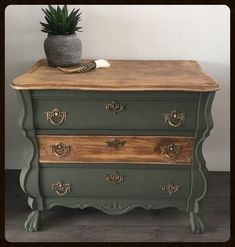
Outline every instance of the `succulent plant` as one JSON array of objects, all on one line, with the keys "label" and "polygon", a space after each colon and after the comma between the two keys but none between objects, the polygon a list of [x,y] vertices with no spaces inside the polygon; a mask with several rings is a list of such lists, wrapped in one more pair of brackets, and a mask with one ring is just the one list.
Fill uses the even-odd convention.
[{"label": "succulent plant", "polygon": [[44,23],[40,22],[43,28],[41,31],[49,34],[58,35],[66,35],[73,34],[77,31],[79,31],[80,33],[82,27],[77,27],[78,22],[81,20],[80,16],[81,14],[80,9],[75,10],[75,9],[72,10],[70,14],[68,14],[68,10],[66,5],[64,5],[61,9],[58,5],[57,8],[53,8],[50,4],[48,9],[42,9],[42,10],[45,14],[45,19],[47,23]]}]

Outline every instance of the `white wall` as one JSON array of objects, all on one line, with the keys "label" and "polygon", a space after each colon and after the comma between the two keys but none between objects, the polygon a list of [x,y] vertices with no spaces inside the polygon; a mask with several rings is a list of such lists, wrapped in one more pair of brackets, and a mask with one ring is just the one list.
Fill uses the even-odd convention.
[{"label": "white wall", "polygon": [[[119,6],[75,5],[69,5],[68,9],[81,8],[83,14],[81,24],[85,32],[79,33],[83,46],[83,58],[130,59],[196,59],[200,64],[204,71],[220,82],[221,90],[217,92],[213,107],[214,128],[210,136],[205,142],[203,148],[209,170],[229,171],[230,167],[230,104],[230,42],[230,9],[224,5],[151,5],[131,6],[123,5]],[[43,48],[43,44],[46,34],[41,32],[40,22],[45,17],[40,9],[46,5],[11,5],[6,8],[5,15],[5,46],[6,90],[5,118],[6,124],[6,169],[20,169],[25,142],[17,123],[19,106],[15,91],[9,87],[11,80],[25,71],[39,59],[45,57]]]}]

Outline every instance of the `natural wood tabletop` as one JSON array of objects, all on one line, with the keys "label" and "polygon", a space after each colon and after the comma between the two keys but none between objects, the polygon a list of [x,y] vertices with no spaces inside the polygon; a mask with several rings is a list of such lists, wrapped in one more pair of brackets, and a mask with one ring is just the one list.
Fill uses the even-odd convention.
[{"label": "natural wood tabletop", "polygon": [[[14,79],[11,85],[14,89],[27,90],[61,89],[78,90],[113,91],[189,91],[200,92],[215,91],[219,89],[219,83],[203,73],[203,72],[197,62],[192,60],[109,60],[111,67],[105,68],[101,68],[85,73],[66,74],[60,71],[56,68],[49,67],[45,58],[37,62],[29,71]],[[87,61],[83,59],[82,64],[86,63]]]}]

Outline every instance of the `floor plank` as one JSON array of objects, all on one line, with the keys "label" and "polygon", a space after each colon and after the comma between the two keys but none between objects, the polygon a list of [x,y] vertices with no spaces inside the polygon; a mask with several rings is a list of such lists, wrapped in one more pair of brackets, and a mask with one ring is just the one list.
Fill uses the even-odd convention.
[{"label": "floor plank", "polygon": [[192,233],[188,227],[171,227],[148,225],[141,226],[137,225],[132,226],[120,225],[104,226],[106,225],[82,225],[74,227],[66,224],[66,228],[64,225],[46,226],[42,226],[40,232],[26,234],[23,228],[6,226],[6,239],[10,242],[18,241],[21,242],[27,242],[31,241],[36,242],[42,242],[46,241],[51,242],[226,242],[229,238],[229,233],[228,228],[208,226],[203,234],[197,235]]}]

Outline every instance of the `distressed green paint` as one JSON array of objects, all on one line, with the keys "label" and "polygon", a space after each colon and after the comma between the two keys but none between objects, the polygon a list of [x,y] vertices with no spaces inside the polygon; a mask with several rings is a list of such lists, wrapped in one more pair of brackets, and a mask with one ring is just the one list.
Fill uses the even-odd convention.
[{"label": "distressed green paint", "polygon": [[[79,166],[72,168],[57,168],[60,166],[55,166],[55,168],[42,168],[40,171],[41,185],[41,189],[43,196],[50,197],[58,197],[56,193],[51,189],[51,185],[61,180],[66,183],[71,184],[72,191],[66,194],[66,197],[75,197],[77,196],[81,198],[86,197],[94,198],[98,197],[111,198],[153,198],[157,199],[161,198],[165,198],[174,200],[176,198],[187,198],[189,194],[190,189],[188,185],[190,184],[190,169],[182,170],[177,170],[177,168],[170,170],[155,170],[154,168],[146,170],[146,169],[118,169],[120,175],[124,176],[124,181],[117,184],[114,184],[105,180],[105,176],[113,174],[116,170],[113,166],[100,169],[98,164],[95,168],[79,168]],[[160,186],[164,186],[172,182],[176,185],[180,185],[180,191],[170,195],[168,192],[163,192]]]},{"label": "distressed green paint", "polygon": [[38,231],[40,222],[40,214],[41,214],[39,210],[34,210],[36,211],[32,211],[29,215],[25,223],[25,225],[24,225],[26,230],[30,232],[34,232]]},{"label": "distressed green paint", "polygon": [[[184,199],[175,198],[174,200],[170,199],[153,199],[127,198],[129,199],[123,198],[84,198],[75,197],[61,198],[57,198],[56,200],[52,197],[46,197],[44,201],[45,206],[47,209],[51,209],[56,206],[63,206],[71,208],[78,208],[83,209],[89,207],[93,207],[106,213],[112,215],[121,215],[135,208],[140,207],[148,210],[153,209],[160,209],[168,207],[174,207],[180,210],[186,210],[186,200]],[[174,201],[174,206],[172,206],[172,201]]]},{"label": "distressed green paint", "polygon": [[76,130],[78,129],[68,130],[70,129],[64,130],[65,129],[52,130],[46,129],[48,130],[43,129],[40,130],[36,130],[36,134],[41,135],[132,135],[149,136],[147,135],[154,136],[187,136],[191,137],[195,135],[194,131],[173,130],[173,129],[169,131],[170,130],[125,130],[121,129],[111,130],[113,129],[105,130],[95,130],[91,129],[87,130]]},{"label": "distressed green paint", "polygon": [[[155,209],[167,207],[174,207],[189,212],[191,228],[194,233],[204,232],[204,225],[198,215],[199,205],[207,190],[206,167],[202,152],[202,145],[212,127],[211,106],[214,93],[164,92],[90,92],[71,90],[37,90],[33,91],[19,91],[21,107],[20,118],[20,123],[29,145],[28,152],[30,156],[26,160],[20,176],[20,184],[29,199],[29,204],[33,211],[29,216],[24,227],[29,231],[37,231],[39,227],[40,211],[58,206],[64,206],[74,208],[94,207],[109,214],[116,215],[122,214],[136,207],[141,207],[147,209]],[[74,135],[78,134],[99,135],[152,135],[195,136],[193,151],[193,161],[192,166],[186,165],[176,165],[102,164],[38,164],[38,149],[35,134],[55,134]],[[64,110],[69,109],[67,125],[51,126],[45,119],[44,112],[52,110],[54,106]],[[164,121],[162,113],[173,110],[187,113],[185,124],[178,128],[170,127]],[[72,184],[72,193],[63,197],[57,196],[51,189],[51,184],[59,181],[56,180],[64,180],[64,182]],[[126,111],[115,114],[105,110],[103,104],[109,102],[115,99],[127,105]],[[125,182],[115,185],[105,181],[105,176],[117,170],[125,177]],[[181,185],[181,190],[171,195],[161,190],[160,185],[165,185],[171,182]]]},{"label": "distressed green paint", "polygon": [[191,192],[188,200],[188,204],[187,209],[190,214],[190,220],[191,228],[193,232],[200,233],[204,231],[204,225],[198,214],[199,210],[199,201],[205,196],[207,189],[207,181],[206,176],[207,172],[206,163],[202,153],[202,146],[204,141],[209,135],[210,131],[213,127],[213,122],[211,112],[211,108],[215,92],[210,93],[201,93],[199,99],[198,110],[197,127],[195,135],[195,141],[193,151],[193,160],[191,170]]},{"label": "distressed green paint", "polygon": [[[177,171],[184,170],[191,170],[191,166],[187,164],[178,164],[174,165],[170,164],[148,164],[120,163],[112,163],[112,167],[116,169],[125,169],[125,168],[134,170],[135,169],[142,171],[143,170],[153,170],[157,171],[166,170],[172,171],[170,170],[179,170]],[[94,168],[105,169],[110,168],[110,164],[108,163],[78,163],[58,163],[60,164],[52,163],[40,163],[40,167],[43,168],[77,168],[87,168],[91,169]]]},{"label": "distressed green paint", "polygon": [[109,100],[115,98],[136,100],[140,101],[145,100],[143,101],[156,99],[158,100],[167,101],[171,100],[180,101],[182,100],[187,102],[194,101],[198,101],[200,94],[193,92],[184,92],[180,91],[176,92],[171,91],[165,92],[167,91],[144,91],[136,92],[132,91],[130,92],[122,91],[118,92],[112,91],[113,92],[105,91],[90,91],[70,90],[32,90],[31,93],[33,99],[90,99],[102,99]]},{"label": "distressed green paint", "polygon": [[[163,114],[172,112],[174,109],[179,112],[186,114],[186,121],[176,129],[179,131],[193,131],[196,127],[196,118],[197,102],[193,101],[185,103],[185,101],[177,101],[173,100],[169,101],[155,99],[141,100],[131,100],[127,98],[119,98],[112,96],[108,99],[93,99],[87,98],[69,100],[71,99],[53,99],[55,98],[47,99],[33,100],[34,110],[35,128],[41,130],[69,130],[77,129],[81,131],[97,130],[97,134],[99,130],[136,130],[147,131],[152,130],[175,131],[175,127],[170,126],[165,120]],[[67,121],[65,121],[61,124],[56,126],[49,121],[46,120],[45,113],[51,111],[56,107],[67,113]],[[125,104],[125,110],[115,114],[111,111],[107,111],[103,105],[110,102],[115,99],[121,104]]]},{"label": "distressed green paint", "polygon": [[20,177],[20,184],[22,189],[28,197],[28,203],[30,207],[34,210],[43,210],[43,205],[42,198],[40,193],[39,176],[38,151],[38,146],[36,141],[33,120],[33,111],[31,99],[29,91],[18,91],[19,98],[21,107],[19,118],[19,124],[28,143],[28,155],[29,155],[26,159],[21,172]]}]

